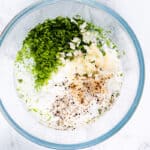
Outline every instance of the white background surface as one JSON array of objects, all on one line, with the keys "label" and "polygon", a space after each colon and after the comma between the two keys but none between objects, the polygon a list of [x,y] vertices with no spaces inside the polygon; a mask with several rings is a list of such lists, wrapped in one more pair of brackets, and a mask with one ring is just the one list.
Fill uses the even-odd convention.
[{"label": "white background surface", "polygon": [[[119,13],[129,24],[132,28],[136,34],[141,44],[143,51],[145,59],[146,71],[146,75],[145,86],[142,98],[140,103],[136,111],[133,116],[130,120],[119,132],[109,139],[102,143],[94,147],[87,149],[90,150],[150,150],[150,116],[149,118],[150,112],[150,98],[149,94],[150,90],[150,51],[149,47],[150,43],[150,1],[148,0],[96,0],[102,2],[111,7]],[[15,131],[10,126],[5,120],[0,113],[0,150],[48,150],[48,149],[37,145],[32,143],[21,136]],[[4,28],[11,18],[24,8],[37,0],[0,0],[0,33]]]}]

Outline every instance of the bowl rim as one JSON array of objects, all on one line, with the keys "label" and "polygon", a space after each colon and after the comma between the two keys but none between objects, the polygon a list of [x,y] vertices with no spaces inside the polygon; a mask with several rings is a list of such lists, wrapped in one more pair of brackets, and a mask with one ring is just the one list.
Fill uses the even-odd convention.
[{"label": "bowl rim", "polygon": [[[81,3],[87,5],[91,7],[97,8],[102,10],[109,14],[117,20],[124,28],[129,35],[136,49],[136,52],[138,57],[139,69],[140,67],[139,73],[139,77],[138,86],[134,100],[130,108],[120,122],[107,132],[100,136],[96,138],[86,142],[74,144],[61,144],[49,142],[36,137],[32,135],[23,129],[12,119],[10,114],[8,113],[3,104],[1,98],[0,101],[0,110],[4,117],[8,122],[17,132],[30,141],[37,144],[50,148],[62,150],[69,150],[85,148],[92,146],[93,146],[104,141],[112,136],[120,130],[129,120],[135,111],[140,101],[142,94],[144,86],[145,76],[145,67],[143,55],[141,47],[137,38],[135,34],[126,21],[117,13],[112,9],[99,2],[97,2],[93,0],[70,0],[72,1]],[[7,35],[18,21],[26,15],[34,10],[42,7],[48,4],[50,5],[58,2],[61,0],[47,0],[43,1],[39,1],[35,3],[30,5],[21,11],[10,21],[2,32],[0,36],[0,46]]]}]

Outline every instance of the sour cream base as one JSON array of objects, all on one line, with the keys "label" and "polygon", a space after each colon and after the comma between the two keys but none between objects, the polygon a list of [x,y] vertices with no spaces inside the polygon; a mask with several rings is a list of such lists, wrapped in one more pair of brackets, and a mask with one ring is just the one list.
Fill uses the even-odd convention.
[{"label": "sour cream base", "polygon": [[[109,48],[105,45],[104,47],[106,54],[104,57],[98,48],[95,44],[92,44],[88,47],[86,47],[87,53],[85,57],[78,50],[75,54],[76,57],[71,61],[67,60],[63,60],[64,66],[60,67],[58,72],[53,74],[52,78],[49,80],[47,85],[44,85],[40,91],[35,90],[34,83],[34,77],[22,64],[15,62],[15,72],[16,86],[18,94],[25,104],[27,109],[43,124],[49,127],[60,130],[64,130],[77,128],[87,124],[95,120],[105,112],[110,109],[119,94],[123,78],[122,75],[122,71],[120,59],[118,59],[116,51]],[[77,38],[73,40],[79,41]],[[73,48],[73,44],[69,45]],[[26,60],[28,64],[29,60]]]}]

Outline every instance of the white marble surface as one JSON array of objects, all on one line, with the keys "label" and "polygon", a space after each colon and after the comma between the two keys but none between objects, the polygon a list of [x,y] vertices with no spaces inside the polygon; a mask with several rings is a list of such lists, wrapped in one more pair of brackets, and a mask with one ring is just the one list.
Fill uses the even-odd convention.
[{"label": "white marble surface", "polygon": [[[90,150],[146,150],[150,150],[150,121],[149,117],[150,111],[150,102],[149,97],[150,83],[149,85],[150,79],[150,51],[149,46],[150,42],[150,16],[149,18],[150,10],[150,0],[126,0],[122,1],[118,0],[96,0],[102,2],[111,7],[119,13],[129,24],[133,29],[137,36],[141,44],[143,51],[145,59],[146,69],[146,79],[144,92],[140,103],[135,113],[128,123],[116,134],[112,137],[104,142],[98,145],[87,149]],[[15,131],[10,126],[5,120],[0,113],[0,150],[46,150],[47,148],[42,147],[32,143],[21,136]],[[2,31],[11,18],[21,10],[30,4],[37,0],[0,0],[0,32]]]}]

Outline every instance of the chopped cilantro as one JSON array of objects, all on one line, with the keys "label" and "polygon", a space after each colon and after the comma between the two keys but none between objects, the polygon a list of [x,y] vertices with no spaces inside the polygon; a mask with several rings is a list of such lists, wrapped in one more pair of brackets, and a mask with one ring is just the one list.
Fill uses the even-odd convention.
[{"label": "chopped cilantro", "polygon": [[111,47],[111,42],[108,38],[106,41],[106,45],[109,47]]},{"label": "chopped cilantro", "polygon": [[39,108],[30,108],[29,111],[36,112],[40,111],[37,109]]},{"label": "chopped cilantro", "polygon": [[100,115],[102,114],[102,109],[98,109],[99,116]]},{"label": "chopped cilantro", "polygon": [[116,94],[116,96],[117,98],[120,94],[118,91]]},{"label": "chopped cilantro", "polygon": [[[67,17],[65,17],[59,16],[53,19],[48,19],[34,27],[34,28],[30,30],[27,36],[23,42],[23,44],[22,48],[18,53],[16,59],[16,61],[24,63],[24,59],[30,59],[34,61],[34,65],[28,67],[27,69],[31,71],[35,78],[35,87],[36,89],[40,89],[43,85],[47,84],[49,80],[53,73],[57,72],[60,66],[63,66],[62,59],[61,60],[62,54],[63,52],[64,56],[64,59],[74,60],[74,51],[79,50],[83,53],[83,54],[85,58],[87,51],[84,46],[89,46],[93,43],[91,41],[87,43],[83,41],[83,35],[80,29],[81,25],[86,22],[86,26],[85,29],[93,32],[97,32],[99,36],[97,39],[97,45],[104,57],[106,55],[105,51],[103,49],[103,44],[106,43],[109,45],[112,43],[110,39],[109,41],[106,36],[106,33],[103,28],[97,26],[92,23],[88,22],[87,22],[78,15],[71,19]],[[78,38],[80,42],[77,44],[75,44],[75,49],[71,49],[71,47],[69,43],[73,41],[74,38]]]},{"label": "chopped cilantro", "polygon": [[100,49],[101,52],[104,57],[106,54],[106,52],[102,49]]},{"label": "chopped cilantro", "polygon": [[120,73],[121,78],[123,75],[123,73]]},{"label": "chopped cilantro", "polygon": [[94,60],[89,63],[95,63],[95,60]]},{"label": "chopped cilantro", "polygon": [[18,79],[18,82],[21,83],[24,81],[22,79]]},{"label": "chopped cilantro", "polygon": [[84,74],[83,75],[83,76],[88,77],[88,74],[86,73]]}]

